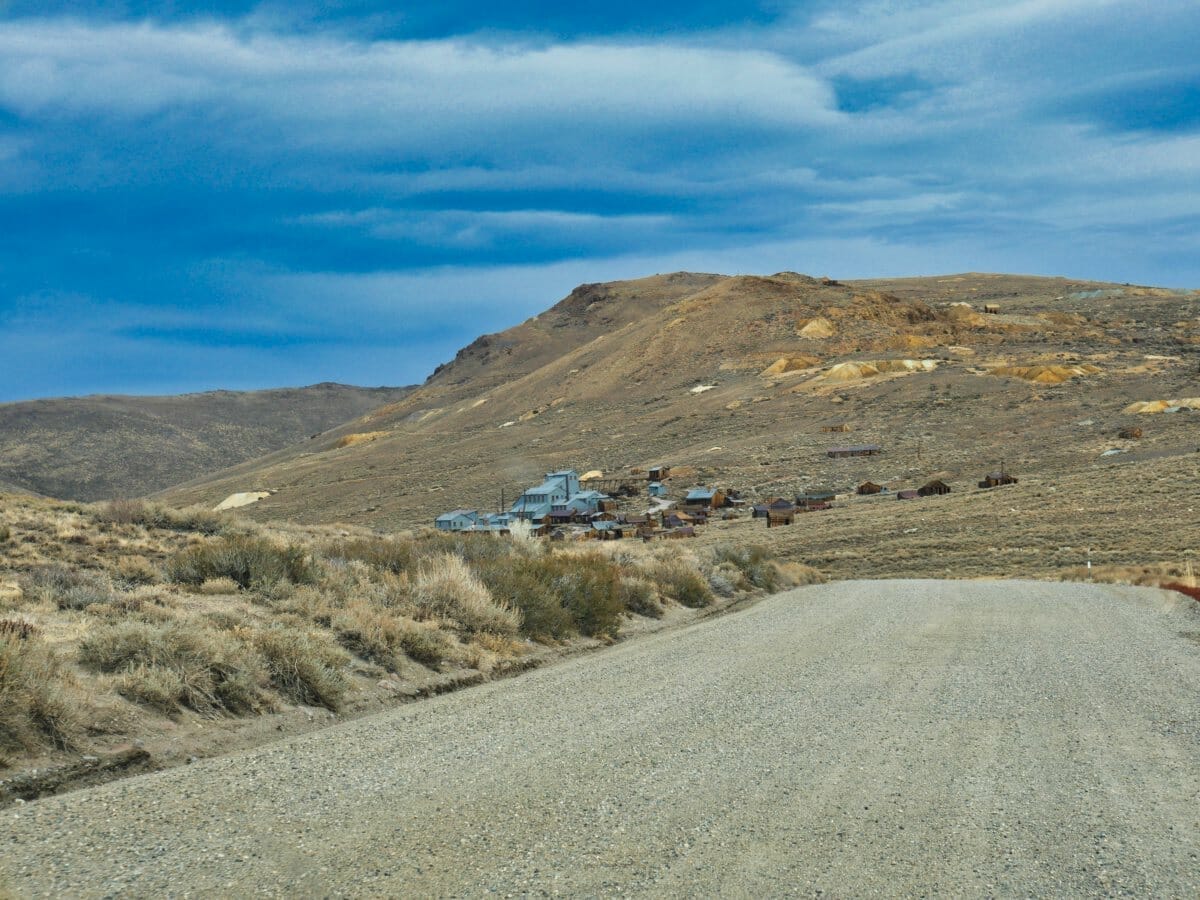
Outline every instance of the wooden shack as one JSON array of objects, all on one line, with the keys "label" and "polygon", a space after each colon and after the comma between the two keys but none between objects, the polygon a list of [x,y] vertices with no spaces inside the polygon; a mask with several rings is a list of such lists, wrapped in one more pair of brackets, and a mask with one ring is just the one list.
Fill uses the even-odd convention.
[{"label": "wooden shack", "polygon": [[856,492],[859,495],[872,495],[879,494],[883,489],[881,485],[870,481],[866,481],[857,487]]},{"label": "wooden shack", "polygon": [[978,484],[979,487],[984,489],[1017,483],[1018,479],[1010,474],[1002,472],[994,472],[987,475]]},{"label": "wooden shack", "polygon": [[951,492],[951,487],[941,480],[934,479],[918,489],[918,494],[923,497],[944,495]]},{"label": "wooden shack", "polygon": [[852,431],[850,425],[846,423],[834,423],[821,426],[821,431],[825,433],[844,433]]},{"label": "wooden shack", "polygon": [[999,304],[985,304],[983,308],[985,314],[1000,314],[1000,308]]},{"label": "wooden shack", "polygon": [[791,503],[781,498],[772,502],[768,507],[767,524],[768,528],[784,525],[791,525],[795,522],[796,507]]}]

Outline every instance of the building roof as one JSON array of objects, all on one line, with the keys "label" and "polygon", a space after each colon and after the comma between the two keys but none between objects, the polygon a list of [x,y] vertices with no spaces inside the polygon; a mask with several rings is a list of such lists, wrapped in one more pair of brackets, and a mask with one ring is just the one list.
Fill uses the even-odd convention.
[{"label": "building roof", "polygon": [[537,503],[519,504],[514,507],[514,514],[524,518],[537,519],[541,519],[551,513],[553,506],[549,501],[542,503]]},{"label": "building roof", "polygon": [[437,517],[436,521],[448,521],[460,517],[465,517],[474,520],[478,520],[479,516],[477,510],[457,509],[450,512],[445,513]]},{"label": "building roof", "polygon": [[717,490],[701,486],[689,490],[685,499],[713,499]]}]

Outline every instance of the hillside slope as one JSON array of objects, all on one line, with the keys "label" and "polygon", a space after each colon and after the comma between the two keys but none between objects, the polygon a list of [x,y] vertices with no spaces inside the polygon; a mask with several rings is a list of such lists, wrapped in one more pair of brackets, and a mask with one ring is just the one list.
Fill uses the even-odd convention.
[{"label": "hillside slope", "polygon": [[[1156,478],[1177,477],[1180,490],[1196,490],[1197,412],[1146,416],[1125,412],[1133,402],[1200,397],[1195,354],[1200,347],[1200,299],[1190,292],[1052,278],[979,274],[841,283],[789,273],[730,277],[681,273],[612,284],[583,286],[549,310],[507,331],[480,338],[408,396],[327,434],[167,493],[170,502],[213,504],[236,490],[274,490],[251,514],[304,521],[347,521],[389,528],[429,523],[437,513],[458,507],[492,508],[546,471],[565,466],[616,474],[662,461],[693,470],[670,485],[674,495],[697,480],[715,481],[763,498],[824,486],[845,493],[867,478],[891,487],[917,487],[934,476],[969,491],[984,473],[1003,466],[1065,492],[1041,502],[1067,503],[1077,484],[1103,493],[1119,483],[1136,504],[1137,466],[1154,465]],[[830,459],[824,451],[835,443],[881,443],[883,455],[862,459]],[[1119,438],[1124,426],[1142,426],[1141,440]],[[824,434],[821,427],[844,422],[851,434]]]},{"label": "hillside slope", "polygon": [[0,483],[54,497],[83,501],[145,495],[292,444],[404,396],[409,388],[364,388],[327,383],[307,387],[247,392],[220,391],[174,396],[91,396],[0,404]]}]

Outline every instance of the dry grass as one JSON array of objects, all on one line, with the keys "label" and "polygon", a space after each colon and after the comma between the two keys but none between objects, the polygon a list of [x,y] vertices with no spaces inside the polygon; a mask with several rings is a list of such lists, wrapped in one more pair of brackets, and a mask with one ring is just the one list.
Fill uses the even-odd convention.
[{"label": "dry grass", "polygon": [[56,654],[45,642],[39,630],[24,620],[0,620],[0,751],[35,750],[44,746],[67,750],[72,746],[79,729],[77,715],[81,699],[79,688],[65,670]]},{"label": "dry grass", "polygon": [[[707,553],[693,553],[680,546],[594,545],[553,548],[541,541],[443,534],[430,530],[381,537],[358,529],[260,525],[223,515],[219,534],[177,527],[188,518],[149,504],[126,502],[89,507],[28,498],[2,497],[0,520],[13,533],[0,567],[0,640],[5,645],[0,677],[0,742],[22,754],[89,741],[99,732],[79,729],[78,721],[118,723],[102,728],[170,731],[213,718],[248,717],[298,704],[341,710],[358,705],[358,689],[386,691],[378,675],[423,687],[474,670],[487,676],[531,652],[528,638],[555,643],[583,636],[611,639],[629,616],[660,617],[671,604],[703,605],[713,600],[708,585],[719,569]],[[727,560],[747,590],[777,583],[758,574],[747,579]],[[753,553],[753,566],[770,566]]]},{"label": "dry grass", "polygon": [[503,601],[495,600],[486,586],[461,557],[444,553],[426,561],[419,566],[413,590],[413,598],[417,607],[425,616],[442,618],[451,622],[466,633],[485,632],[510,636],[519,630],[521,614]]},{"label": "dry grass", "polygon": [[223,712],[234,714],[259,713],[268,703],[262,691],[267,679],[263,662],[240,641],[232,641],[218,631],[196,622],[175,622],[156,624],[134,621],[127,621],[94,629],[79,642],[79,660],[85,667],[97,672],[122,676],[119,691],[127,697],[172,714],[182,707],[207,715]]}]

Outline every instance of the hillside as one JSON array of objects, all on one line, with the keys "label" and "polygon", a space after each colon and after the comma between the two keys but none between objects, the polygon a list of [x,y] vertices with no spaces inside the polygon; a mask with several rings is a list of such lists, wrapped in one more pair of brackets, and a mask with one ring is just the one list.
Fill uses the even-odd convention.
[{"label": "hillside", "polygon": [[[167,492],[169,502],[214,504],[236,491],[273,490],[251,513],[255,518],[351,522],[389,529],[430,522],[440,512],[460,506],[491,508],[550,469],[566,466],[615,474],[665,461],[688,473],[671,483],[673,495],[697,481],[714,481],[762,499],[825,486],[844,494],[866,478],[893,488],[917,487],[935,476],[953,485],[956,508],[984,473],[1005,466],[1040,491],[1025,507],[1036,521],[1043,511],[1088,520],[1089,504],[1102,499],[1116,511],[1092,536],[1098,545],[1126,546],[1130,524],[1147,525],[1155,503],[1138,492],[1142,478],[1172,486],[1180,498],[1200,490],[1198,411],[1139,415],[1130,405],[1155,401],[1172,410],[1200,394],[1196,360],[1200,342],[1200,299],[1196,293],[1056,278],[976,274],[932,278],[839,282],[787,273],[764,277],[676,274],[581,288],[544,313],[504,332],[479,338],[410,395],[315,439]],[[1198,542],[1193,524],[1152,541],[1154,554],[1175,559]],[[884,453],[864,459],[830,459],[825,449],[839,443],[879,443]],[[799,530],[785,529],[792,537],[770,536],[799,558],[805,555]],[[1005,575],[1013,565],[1000,553],[979,571]],[[869,552],[873,536],[856,523],[854,552]],[[842,504],[820,521],[832,525],[848,513]],[[1143,428],[1140,440],[1118,437],[1126,426]],[[850,434],[823,433],[831,424],[846,424]]]},{"label": "hillside", "polygon": [[22,489],[54,497],[84,501],[145,495],[290,445],[406,395],[408,388],[364,388],[326,383],[308,387],[246,392],[219,391],[175,396],[90,396],[0,404],[0,489]]}]

